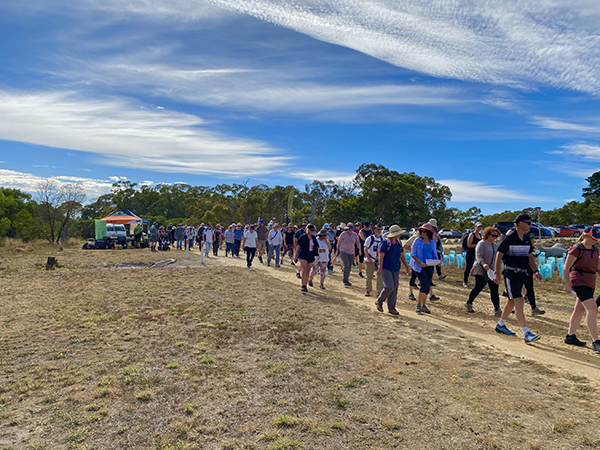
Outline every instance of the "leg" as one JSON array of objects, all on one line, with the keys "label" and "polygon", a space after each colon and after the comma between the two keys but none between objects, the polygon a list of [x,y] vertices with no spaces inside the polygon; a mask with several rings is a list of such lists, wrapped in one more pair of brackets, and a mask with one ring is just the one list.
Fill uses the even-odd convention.
[{"label": "leg", "polygon": [[467,252],[466,259],[466,265],[463,277],[463,280],[464,284],[468,284],[470,271],[473,268],[475,257],[474,253],[472,256],[470,252]]},{"label": "leg", "polygon": [[593,340],[594,341],[598,341],[597,315],[598,309],[594,299],[589,299],[582,302],[587,314],[586,317],[586,323]]},{"label": "leg", "polygon": [[387,296],[387,300],[388,310],[395,310],[397,296],[397,292],[399,284],[399,271],[393,271],[391,272],[392,278],[392,291],[388,297]]},{"label": "leg", "polygon": [[312,269],[313,263],[310,263],[306,260],[300,260],[300,265],[302,268],[302,286],[306,286],[308,283],[309,274]]},{"label": "leg", "polygon": [[272,258],[273,248],[274,246],[271,245],[267,243],[267,266],[270,266],[270,263]]},{"label": "leg", "polygon": [[351,270],[354,255],[342,252],[341,254],[343,263],[344,265],[343,277],[343,281],[345,284],[349,283],[349,277]]},{"label": "leg", "polygon": [[366,293],[369,294],[372,290],[372,281],[375,271],[375,264],[367,261],[366,264]]},{"label": "leg", "polygon": [[527,296],[532,310],[536,309],[536,302],[534,288],[534,281],[533,283],[534,275],[532,274],[528,274],[528,276],[524,284],[526,291]]},{"label": "leg", "polygon": [[311,271],[310,270],[309,280],[312,281],[317,272],[319,268],[319,264],[317,260],[315,263],[313,263]]},{"label": "leg", "polygon": [[324,283],[326,276],[327,272],[327,268],[328,262],[326,261],[319,261],[320,282],[321,285],[324,285]]},{"label": "leg", "polygon": [[495,283],[491,280],[485,275],[484,277],[486,280],[490,290],[490,295],[492,303],[494,307],[495,312],[496,311],[500,309],[499,290],[499,285]]},{"label": "leg", "polygon": [[275,255],[275,263],[278,268],[280,264],[280,255],[281,247],[282,246],[278,245],[274,247]]},{"label": "leg", "polygon": [[384,269],[383,268],[381,276],[383,284],[383,288],[380,292],[377,299],[377,304],[382,305],[384,301],[386,301],[393,291],[394,289],[394,279],[391,271]]},{"label": "leg", "polygon": [[568,334],[571,335],[575,334],[580,324],[582,318],[586,309],[581,301],[577,298],[574,308],[573,312],[570,318],[569,325]]},{"label": "leg", "polygon": [[485,287],[486,283],[484,276],[480,275],[475,275],[475,285],[470,294],[467,303],[472,305],[474,300],[480,293],[483,289]]}]

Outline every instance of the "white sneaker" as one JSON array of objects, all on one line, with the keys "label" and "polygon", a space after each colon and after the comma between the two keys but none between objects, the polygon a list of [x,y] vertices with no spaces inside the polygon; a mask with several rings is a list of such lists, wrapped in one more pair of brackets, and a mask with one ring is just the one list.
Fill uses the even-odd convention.
[{"label": "white sneaker", "polygon": [[463,287],[469,289],[470,287],[467,283],[463,283]]}]

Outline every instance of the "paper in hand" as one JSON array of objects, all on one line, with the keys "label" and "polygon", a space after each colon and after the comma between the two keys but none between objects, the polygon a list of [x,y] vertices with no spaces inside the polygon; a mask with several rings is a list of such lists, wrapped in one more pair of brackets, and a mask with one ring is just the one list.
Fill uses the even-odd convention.
[{"label": "paper in hand", "polygon": [[487,274],[490,280],[493,280],[495,275],[495,272],[490,268],[489,270],[488,268]]}]

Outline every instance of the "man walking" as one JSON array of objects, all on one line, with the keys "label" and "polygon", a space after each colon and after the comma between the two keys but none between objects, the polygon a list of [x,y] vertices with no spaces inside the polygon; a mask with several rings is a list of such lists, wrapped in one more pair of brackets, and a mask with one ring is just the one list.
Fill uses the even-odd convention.
[{"label": "man walking", "polygon": [[268,230],[263,219],[260,219],[256,232],[258,237],[257,244],[258,258],[260,263],[263,263],[262,255],[266,249],[266,245]]},{"label": "man walking", "polygon": [[[372,279],[378,270],[379,258],[378,254],[379,248],[382,242],[381,231],[382,233],[382,225],[375,225],[373,228],[373,234],[367,237],[364,244],[364,248],[366,265],[366,289],[365,296],[370,296],[372,289]],[[377,284],[377,294],[379,294],[383,288],[383,282],[381,277],[377,277],[376,286]]]},{"label": "man walking", "polygon": [[274,252],[275,254],[275,263],[276,267],[280,267],[280,256],[281,246],[283,242],[283,237],[278,223],[274,223],[273,228],[269,232],[267,238],[268,249],[267,254],[267,266],[269,266]]},{"label": "man walking", "polygon": [[344,226],[344,231],[340,234],[338,240],[336,256],[341,257],[344,265],[343,278],[344,285],[350,286],[349,277],[354,259],[355,251],[360,255],[361,251],[358,234],[352,230],[353,225],[351,222]]},{"label": "man walking", "polygon": [[209,252],[214,243],[215,238],[215,234],[213,229],[212,228],[211,224],[207,224],[203,237],[205,249],[205,256],[209,258]]}]

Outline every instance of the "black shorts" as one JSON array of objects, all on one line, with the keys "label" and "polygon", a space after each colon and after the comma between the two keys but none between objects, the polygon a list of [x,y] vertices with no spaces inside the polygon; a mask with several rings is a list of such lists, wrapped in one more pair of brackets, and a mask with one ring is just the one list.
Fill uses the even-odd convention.
[{"label": "black shorts", "polygon": [[516,298],[523,298],[522,290],[523,286],[529,275],[525,272],[516,272],[509,270],[505,270],[504,275],[505,280],[505,284],[509,299],[512,300]]},{"label": "black shorts", "polygon": [[361,253],[359,256],[359,262],[362,263],[364,262],[365,256],[364,258],[364,253]]},{"label": "black shorts", "polygon": [[432,279],[434,270],[434,266],[425,266],[427,267],[422,267],[421,272],[417,272],[417,278],[419,279],[420,287],[419,291],[426,294],[430,291],[432,284]]},{"label": "black shorts", "polygon": [[581,301],[585,301],[594,298],[594,288],[592,288],[588,286],[572,286],[572,290],[577,294],[577,298]]}]

